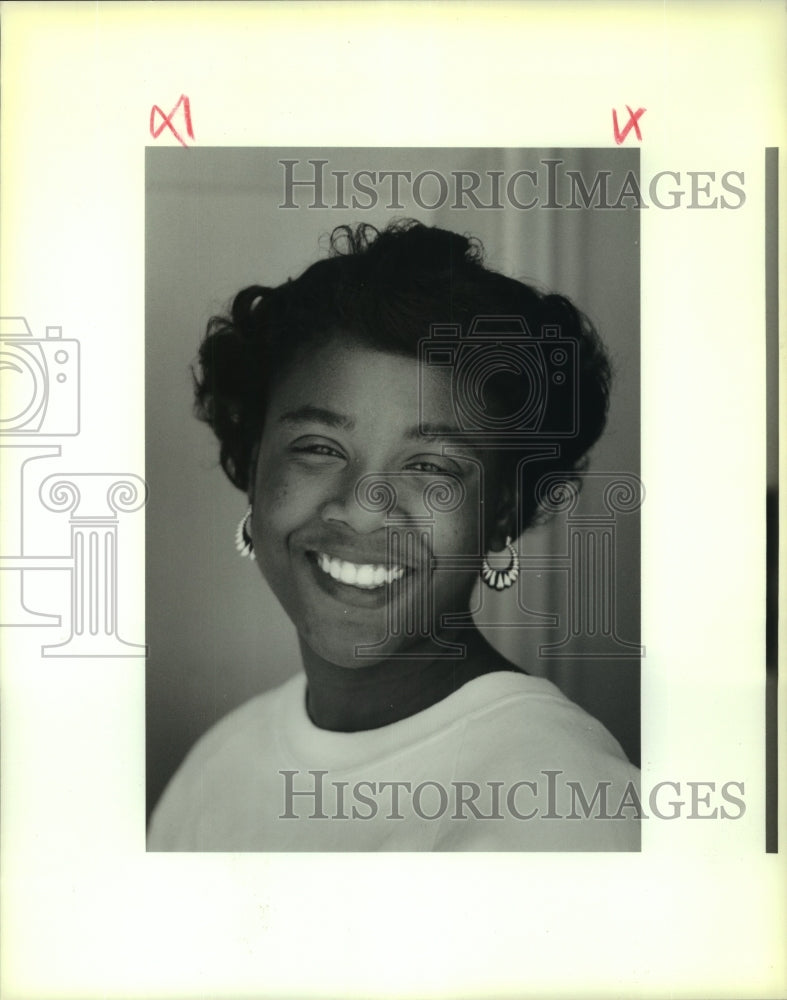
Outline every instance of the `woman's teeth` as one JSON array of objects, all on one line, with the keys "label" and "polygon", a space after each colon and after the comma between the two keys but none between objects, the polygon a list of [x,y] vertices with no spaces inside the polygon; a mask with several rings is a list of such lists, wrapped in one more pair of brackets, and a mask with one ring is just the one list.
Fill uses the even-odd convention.
[{"label": "woman's teeth", "polygon": [[320,569],[337,581],[363,589],[375,589],[402,577],[405,571],[403,567],[396,566],[390,567],[368,564],[360,565],[349,562],[317,552],[317,563]]}]

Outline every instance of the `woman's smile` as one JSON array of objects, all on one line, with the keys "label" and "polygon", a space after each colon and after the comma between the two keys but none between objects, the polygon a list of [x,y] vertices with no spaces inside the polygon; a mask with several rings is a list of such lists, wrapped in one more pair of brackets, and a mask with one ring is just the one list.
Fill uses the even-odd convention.
[{"label": "woman's smile", "polygon": [[333,543],[305,549],[304,554],[310,575],[322,593],[343,605],[343,615],[350,615],[350,609],[375,610],[385,608],[398,602],[422,603],[415,595],[431,585],[432,555],[426,546],[427,539],[423,533],[388,528],[382,541],[384,548],[378,545],[364,549],[350,543]]},{"label": "woman's smile", "polygon": [[317,565],[322,572],[343,584],[366,590],[377,590],[389,585],[395,580],[401,579],[405,572],[405,567],[397,565],[390,566],[366,563],[360,564],[344,560],[321,552],[316,554]]},{"label": "woman's smile", "polygon": [[330,556],[326,553],[307,553],[306,558],[318,587],[326,594],[343,605],[361,609],[377,609],[386,607],[390,602],[398,600],[402,597],[402,581],[407,573],[413,574],[402,566],[365,563],[358,564]]}]

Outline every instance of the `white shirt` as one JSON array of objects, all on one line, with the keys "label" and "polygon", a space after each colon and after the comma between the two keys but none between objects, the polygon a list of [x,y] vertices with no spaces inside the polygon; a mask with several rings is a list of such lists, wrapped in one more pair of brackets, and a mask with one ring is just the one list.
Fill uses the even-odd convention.
[{"label": "white shirt", "polygon": [[640,850],[638,773],[608,731],[545,679],[500,670],[474,679],[441,701],[408,718],[380,728],[350,734],[321,730],[310,721],[305,707],[306,679],[303,673],[236,709],[200,739],[168,786],[151,820],[148,849],[163,851],[479,851]]}]

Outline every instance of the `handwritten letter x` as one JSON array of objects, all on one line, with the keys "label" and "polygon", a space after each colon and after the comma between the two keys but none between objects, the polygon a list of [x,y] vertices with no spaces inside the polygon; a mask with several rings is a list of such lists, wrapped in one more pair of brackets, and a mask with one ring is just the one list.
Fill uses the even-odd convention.
[{"label": "handwritten letter x", "polygon": [[646,110],[645,108],[638,108],[636,112],[633,112],[629,105],[624,105],[629,113],[629,120],[621,132],[618,126],[618,120],[616,110],[612,110],[614,136],[617,145],[622,144],[632,127],[633,127],[638,139],[642,142],[642,135],[637,121]]},{"label": "handwritten letter x", "polygon": [[[189,98],[182,94],[177,103],[168,116],[166,115],[157,104],[152,107],[150,117],[150,130],[152,137],[157,139],[166,126],[172,133],[181,145],[186,146],[185,142],[174,126],[172,120],[182,104],[187,136],[192,139],[194,138],[191,120]],[[162,120],[161,124],[156,128],[156,112],[160,115]]]}]

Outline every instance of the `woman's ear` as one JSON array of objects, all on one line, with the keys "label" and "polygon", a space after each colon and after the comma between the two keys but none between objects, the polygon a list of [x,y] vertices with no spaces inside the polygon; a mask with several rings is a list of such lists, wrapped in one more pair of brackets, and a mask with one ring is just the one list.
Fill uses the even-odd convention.
[{"label": "woman's ear", "polygon": [[256,483],[257,467],[260,449],[260,440],[253,447],[250,455],[249,468],[249,476],[247,486],[247,496],[250,505],[253,506]]}]

